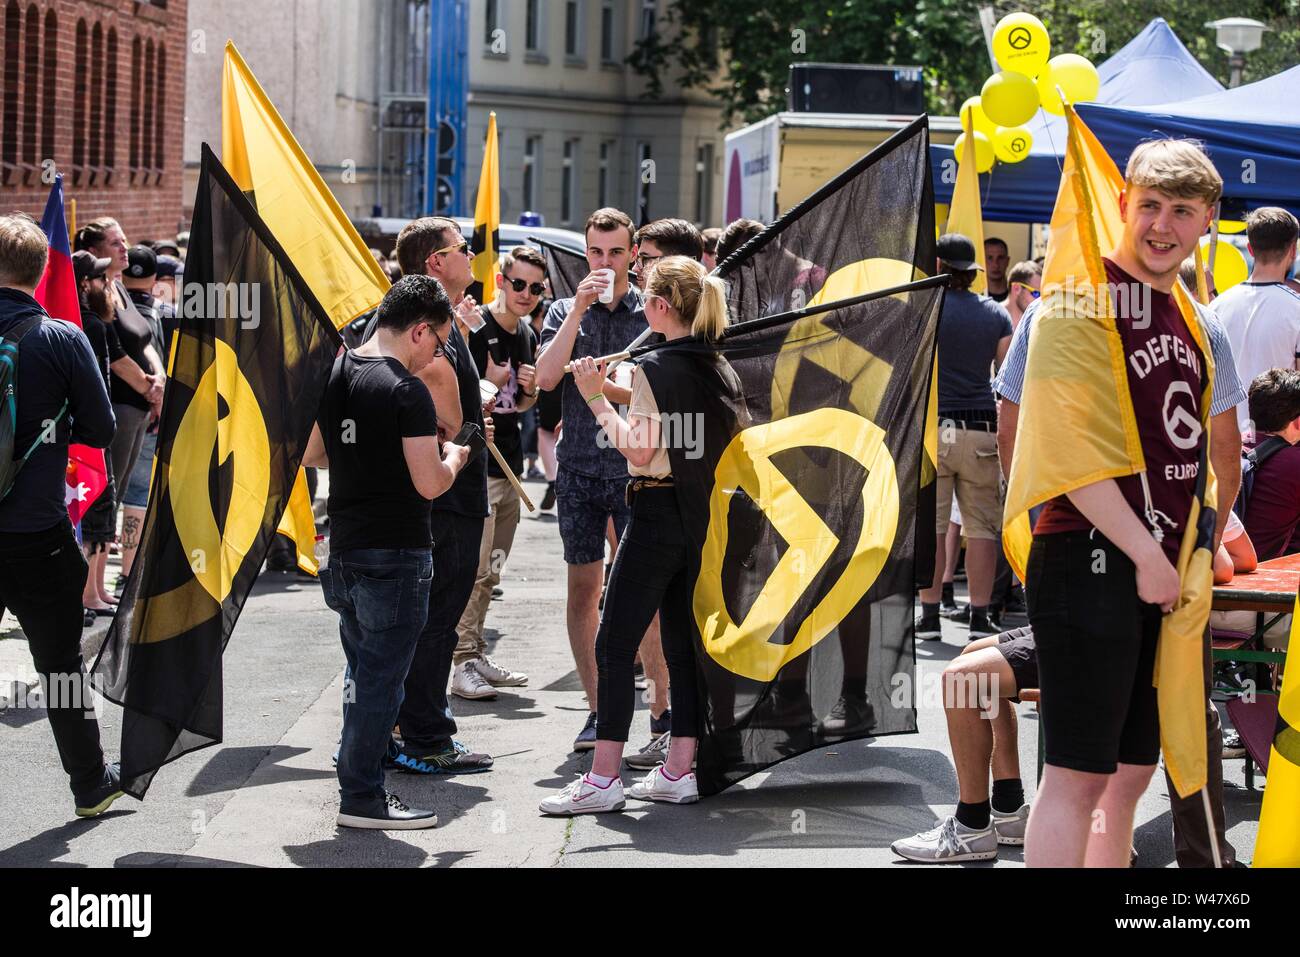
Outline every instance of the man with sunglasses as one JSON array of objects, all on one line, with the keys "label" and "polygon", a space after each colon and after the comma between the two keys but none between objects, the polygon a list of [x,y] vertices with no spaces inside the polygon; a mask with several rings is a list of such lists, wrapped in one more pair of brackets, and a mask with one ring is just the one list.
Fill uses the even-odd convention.
[{"label": "man with sunglasses", "polygon": [[[497,296],[493,302],[479,308],[481,326],[468,337],[478,375],[492,382],[499,390],[493,412],[494,442],[516,476],[524,471],[519,417],[538,400],[534,365],[536,340],[528,320],[545,290],[545,258],[533,247],[517,246],[503,256],[496,279]],[[529,677],[500,666],[487,654],[483,631],[494,588],[499,582],[501,571],[508,557],[520,518],[520,500],[510,481],[494,458],[487,462],[489,514],[483,526],[474,590],[456,628],[458,639],[453,659],[451,694],[468,699],[495,699],[498,688],[526,686]]]},{"label": "man with sunglasses", "polygon": [[[433,574],[427,617],[408,672],[398,722],[403,743],[395,762],[400,769],[417,774],[470,773],[490,770],[493,760],[489,755],[476,753],[454,739],[457,729],[448,700],[448,686],[457,636],[456,629],[474,588],[483,524],[489,513],[487,491],[487,453],[485,449],[468,461],[450,488],[430,503]],[[416,373],[431,393],[436,410],[439,437],[445,442],[457,436],[466,422],[488,432],[475,362],[459,326],[476,324],[477,310],[473,299],[464,295],[472,280],[470,249],[454,220],[428,216],[409,222],[398,237],[395,251],[404,276],[426,275],[438,280],[455,308],[456,320],[439,335],[434,360]]]},{"label": "man with sunglasses", "polygon": [[1029,260],[1017,263],[1008,273],[1009,293],[1004,305],[1011,319],[1013,331],[1018,325],[1021,319],[1031,304],[1039,298],[1041,284],[1042,268],[1037,262]]}]

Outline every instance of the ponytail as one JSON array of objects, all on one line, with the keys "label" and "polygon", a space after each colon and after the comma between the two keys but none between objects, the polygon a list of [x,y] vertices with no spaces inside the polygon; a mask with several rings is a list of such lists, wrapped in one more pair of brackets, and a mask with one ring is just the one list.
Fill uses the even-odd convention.
[{"label": "ponytail", "polygon": [[646,290],[648,294],[662,297],[675,309],[694,337],[713,342],[720,337],[728,321],[725,283],[719,278],[709,275],[698,261],[682,256],[668,256],[659,261],[651,274]]}]

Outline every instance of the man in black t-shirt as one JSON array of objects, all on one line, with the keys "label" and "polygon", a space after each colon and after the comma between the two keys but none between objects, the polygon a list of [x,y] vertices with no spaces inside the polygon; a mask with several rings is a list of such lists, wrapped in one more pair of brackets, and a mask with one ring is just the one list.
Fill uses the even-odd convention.
[{"label": "man in black t-shirt", "polygon": [[347,661],[350,686],[345,690],[342,733],[337,764],[340,787],[339,826],[375,829],[416,829],[436,825],[435,812],[409,808],[384,788],[384,761],[398,755],[391,734],[402,698],[402,690],[427,614],[433,573],[429,502],[450,489],[467,458],[467,449],[447,442],[439,453],[436,410],[427,388],[414,374],[442,355],[452,316],[451,303],[435,280],[414,276],[403,279],[386,294],[377,312],[375,337],[336,358],[303,464],[331,469],[328,509],[331,529],[331,556],[319,573],[326,603],[340,615],[340,636]]},{"label": "man in black t-shirt", "polygon": [[[519,419],[537,400],[534,363],[537,343],[528,319],[544,291],[545,260],[536,249],[520,245],[504,256],[496,279],[497,299],[480,310],[484,324],[468,338],[478,374],[499,388],[493,415],[495,444],[517,477],[524,469]],[[483,631],[493,592],[510,551],[520,518],[520,502],[517,492],[493,457],[487,463],[490,513],[484,524],[473,592],[456,628],[458,639],[454,655],[451,693],[467,699],[495,698],[496,688],[526,686],[528,676],[505,669],[487,655]]]}]

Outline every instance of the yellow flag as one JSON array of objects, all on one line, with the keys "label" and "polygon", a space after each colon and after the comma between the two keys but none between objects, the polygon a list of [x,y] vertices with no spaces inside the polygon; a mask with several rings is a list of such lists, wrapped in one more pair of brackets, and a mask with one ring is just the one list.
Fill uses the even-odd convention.
[{"label": "yellow flag", "polygon": [[1300,596],[1293,614],[1282,689],[1279,700],[1277,730],[1272,744],[1252,866],[1257,867],[1300,867],[1300,653],[1296,650],[1300,645]]},{"label": "yellow flag", "polygon": [[277,529],[278,533],[283,534],[294,540],[297,552],[297,564],[304,571],[313,575],[317,573],[318,567],[315,557],[315,544],[316,528],[305,471],[299,469],[287,504]]},{"label": "yellow flag", "polygon": [[250,195],[260,215],[338,329],[375,306],[391,285],[339,204],[274,107],[232,42],[227,42],[224,66],[222,114],[222,161],[240,188]]},{"label": "yellow flag", "polygon": [[499,249],[500,201],[498,139],[495,112],[490,112],[476,204],[472,247],[476,251],[473,261],[473,278],[483,284],[483,295],[485,299],[494,294],[494,283]]},{"label": "yellow flag", "polygon": [[[1129,391],[1123,347],[1102,256],[1118,245],[1123,232],[1118,201],[1124,182],[1112,160],[1068,104],[1068,142],[1060,189],[1053,215],[1043,281],[1043,301],[1031,332],[1016,442],[1004,513],[1004,548],[1013,567],[1023,577],[1030,541],[1026,514],[1031,507],[1098,481],[1141,473],[1146,468]],[[1205,482],[1201,499],[1193,504],[1176,564],[1183,587],[1178,603],[1163,619],[1154,673],[1166,766],[1179,794],[1185,797],[1205,786],[1206,764],[1202,643],[1209,610],[1212,582],[1210,545],[1214,526],[1205,510],[1215,507],[1216,484],[1207,454],[1202,460]],[[1208,449],[1213,360],[1202,318],[1181,284],[1175,283],[1174,294],[1185,323],[1203,355],[1207,374],[1201,402],[1202,429]]]},{"label": "yellow flag", "polygon": [[[950,233],[962,233],[974,243],[976,260],[981,267],[971,288],[974,293],[986,293],[987,285],[983,268],[985,263],[981,203],[975,157],[975,146],[973,130],[968,129],[962,155],[959,160],[956,184],[953,191],[946,229]],[[970,123],[969,112],[963,122]]]}]

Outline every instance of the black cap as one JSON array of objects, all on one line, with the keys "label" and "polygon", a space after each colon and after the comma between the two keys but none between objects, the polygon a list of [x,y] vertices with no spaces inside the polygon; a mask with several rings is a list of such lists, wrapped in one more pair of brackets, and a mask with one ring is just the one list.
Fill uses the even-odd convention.
[{"label": "black cap", "polygon": [[159,255],[166,254],[174,256],[178,256],[180,251],[178,244],[173,240],[162,239],[154,241],[151,245],[154,252]]},{"label": "black cap", "polygon": [[961,233],[947,233],[939,237],[937,244],[938,259],[950,269],[961,272],[984,268],[977,262],[975,246],[971,239]]},{"label": "black cap", "polygon": [[97,258],[90,252],[86,250],[80,250],[73,253],[74,274],[77,281],[89,278],[99,278],[105,276],[112,261],[107,258]]},{"label": "black cap", "polygon": [[157,258],[153,250],[146,246],[138,245],[131,248],[128,253],[128,265],[124,273],[128,277],[139,279],[153,277],[157,270]]},{"label": "black cap", "polygon": [[167,255],[157,255],[156,278],[161,279],[170,279],[179,276],[184,270],[184,265],[181,260],[173,256]]}]

